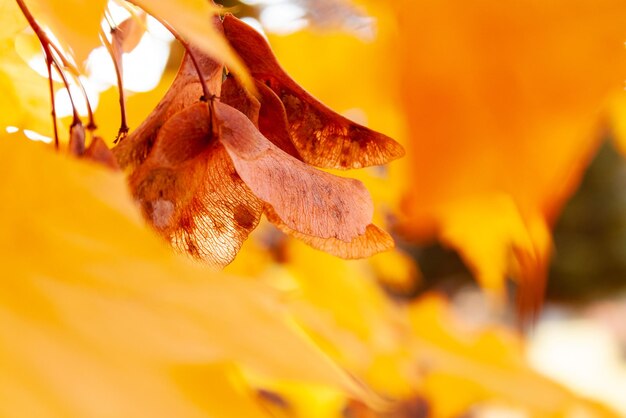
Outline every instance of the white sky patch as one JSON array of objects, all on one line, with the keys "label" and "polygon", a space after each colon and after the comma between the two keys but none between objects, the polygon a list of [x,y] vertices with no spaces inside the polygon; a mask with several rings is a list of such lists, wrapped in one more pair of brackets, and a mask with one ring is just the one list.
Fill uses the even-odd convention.
[{"label": "white sky patch", "polygon": [[86,64],[89,80],[97,91],[103,91],[116,84],[116,78],[114,65],[106,48],[102,46],[95,49],[90,53]]},{"label": "white sky patch", "polygon": [[[42,48],[41,52],[29,58],[22,56],[22,57],[27,63],[29,67],[43,77],[48,78],[48,74],[47,65],[44,53]],[[50,30],[44,29],[50,41],[62,51],[66,60],[75,65],[72,55],[63,50],[59,41]],[[54,66],[52,66],[51,69],[52,75],[52,79],[57,82],[62,82],[62,80]],[[26,28],[23,33],[33,34],[33,33],[31,28]],[[61,59],[58,63],[62,66]]]},{"label": "white sky patch", "polygon": [[[47,66],[43,52],[29,59],[27,63],[29,67],[39,74],[39,75],[43,77],[48,78],[48,73]],[[63,82],[57,71],[52,66],[52,79],[57,82]]]},{"label": "white sky patch", "polygon": [[154,89],[158,84],[163,74],[169,57],[170,49],[170,42],[159,39],[150,33],[148,33],[142,37],[140,42],[134,50],[128,54],[123,54],[123,66],[124,70],[123,77],[125,89],[135,92],[145,92]]},{"label": "white sky patch", "polygon": [[366,11],[346,0],[292,0],[300,5],[306,12],[306,17],[312,26],[318,29],[325,30],[329,30],[340,29],[358,37],[362,40],[370,42],[373,41],[376,35],[376,24],[375,19],[367,15]]},{"label": "white sky patch", "polygon": [[[146,22],[147,30],[135,49],[131,53],[123,54],[123,79],[125,91],[133,92],[146,92],[155,88],[161,79],[168,61],[171,43],[174,39],[170,32],[152,17],[148,16]],[[117,85],[117,80],[114,65],[107,49],[102,45],[91,52],[85,64],[86,76],[81,75],[80,80],[84,87],[93,111],[98,107],[99,93]],[[56,69],[52,68],[52,79],[60,86],[55,93],[55,108],[57,117],[61,118],[73,115],[70,93],[80,116],[84,117],[88,115],[87,106],[83,93],[73,77],[68,71],[64,71],[70,87],[68,91]],[[49,78],[45,57],[43,51],[33,55],[29,53],[30,57],[23,56],[29,67],[42,77]],[[120,6],[115,1],[110,1],[108,15],[113,24],[119,24],[130,16],[128,10]],[[51,142],[51,138],[39,134],[33,131],[24,130],[24,134],[29,138],[36,141]],[[102,19],[102,25],[104,32],[110,40],[110,26],[106,19]],[[56,45],[60,45],[54,34],[46,31],[51,41]],[[14,133],[20,130],[15,127],[6,127],[8,133]],[[73,59],[70,54],[64,53],[66,59],[73,63]],[[27,35],[32,36],[32,30],[26,28]]]},{"label": "white sky patch", "polygon": [[[154,89],[160,81],[168,61],[171,43],[174,38],[169,31],[153,18],[148,16],[146,24],[148,29],[132,52],[122,54],[123,80],[124,89],[130,92],[145,92]],[[114,64],[107,49],[103,46],[95,49],[89,56],[87,63],[87,69],[89,81],[95,90],[100,92],[117,85],[117,79]],[[110,11],[115,24],[119,24],[130,16],[127,10],[110,2]],[[106,28],[105,32],[109,35],[110,29],[107,23],[102,21]]]},{"label": "white sky patch", "polygon": [[170,33],[168,29],[164,27],[161,23],[151,16],[147,16],[147,31],[153,36],[157,39],[169,43],[174,41],[175,37]]},{"label": "white sky patch", "polygon": [[[144,92],[152,90],[158,85],[166,66],[170,50],[170,42],[159,39],[150,33],[146,33],[133,51],[122,56],[123,76],[124,89],[133,92]],[[103,91],[117,84],[115,69],[113,62],[106,48],[100,47],[90,53],[87,64],[89,79],[96,90]]]},{"label": "white sky patch", "polygon": [[304,17],[306,12],[303,8],[295,4],[289,3],[278,3],[268,5],[263,9],[260,15],[260,20],[262,24],[268,31],[280,34],[287,34],[295,32],[302,29],[307,26],[307,21]]},{"label": "white sky patch", "polygon": [[584,319],[552,319],[539,322],[529,346],[528,356],[531,364],[536,370],[569,387],[580,394],[605,402],[626,416],[626,396],[624,391],[626,387],[626,363],[622,357],[618,341],[610,331],[595,321]]},{"label": "white sky patch", "polygon": [[23,130],[25,136],[31,140],[34,141],[39,142],[50,143],[52,142],[52,138],[42,135],[34,131],[25,129],[26,130]]},{"label": "white sky patch", "polygon": [[[109,1],[107,5],[108,13],[111,19],[114,24],[118,25],[131,16],[130,12],[125,8],[121,6],[115,1]],[[102,19],[101,26],[105,34],[109,35],[111,29],[106,19]]]},{"label": "white sky patch", "polygon": [[[51,143],[53,139],[31,130],[24,129],[22,132],[30,140],[38,142]],[[14,134],[20,131],[19,127],[11,126],[6,126],[5,131],[9,134]]]},{"label": "white sky patch", "polygon": [[376,38],[376,20],[370,16],[360,7],[347,0],[242,0],[244,3],[261,8],[260,20],[263,26],[267,31],[279,34],[289,34],[310,26],[321,31],[340,29],[352,34],[364,41],[371,42]]},{"label": "white sky patch", "polygon": [[[18,52],[30,67],[43,77],[48,78],[47,66],[44,53],[42,47],[39,47],[40,52],[31,57],[26,57],[20,53],[19,49],[19,39],[16,48]],[[63,54],[66,60],[75,66],[73,56],[65,51],[56,37],[51,31],[46,28],[44,28],[46,35],[52,44],[58,48]],[[30,28],[25,28],[22,34],[29,37],[29,38],[36,39],[33,30]],[[62,80],[53,66],[52,72],[54,81],[62,82]],[[51,48],[52,53],[56,56],[54,48]],[[59,65],[63,65],[62,60],[59,60]]]},{"label": "white sky patch", "polygon": [[[73,114],[71,101],[67,90],[64,86],[55,93],[55,108],[58,117],[63,117],[70,116]],[[77,110],[80,116],[88,116],[88,109],[82,91],[75,83],[71,82],[70,85],[70,92]],[[87,78],[81,76],[80,79],[87,93],[88,98],[93,111],[95,111],[98,105],[99,99],[98,93],[92,88],[91,84]]]},{"label": "white sky patch", "polygon": [[[69,116],[73,114],[72,105],[69,96],[68,91],[65,87],[58,90],[55,94],[55,109],[57,117],[65,117]],[[72,89],[73,98],[74,97],[81,92],[77,89]],[[78,109],[78,103],[76,103],[77,107]]]}]

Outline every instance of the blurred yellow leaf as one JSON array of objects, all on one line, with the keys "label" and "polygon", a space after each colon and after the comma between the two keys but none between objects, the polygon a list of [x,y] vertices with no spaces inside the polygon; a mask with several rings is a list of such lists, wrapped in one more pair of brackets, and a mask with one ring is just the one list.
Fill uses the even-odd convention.
[{"label": "blurred yellow leaf", "polygon": [[[264,228],[253,235],[228,271],[254,276],[256,280],[227,276],[178,257],[146,226],[127,191],[123,175],[53,153],[49,148],[0,134],[0,154],[7,158],[0,171],[0,251],[3,255],[3,290],[0,300],[0,416],[119,417],[364,417],[405,418],[412,413],[451,418],[474,413],[481,407],[497,405],[534,417],[614,417],[614,413],[579,397],[532,370],[526,358],[523,337],[503,326],[467,325],[440,296],[429,295],[410,301],[391,298],[384,290],[411,295],[420,273],[409,257],[398,250],[360,261],[342,261]],[[534,311],[541,297],[551,245],[550,229],[599,143],[605,106],[622,88],[626,72],[626,4],[621,0],[526,0],[514,3],[485,0],[470,3],[459,0],[379,2],[356,0],[375,16],[376,39],[364,39],[345,33],[305,30],[289,36],[269,35],[279,60],[298,82],[343,115],[409,144],[409,158],[388,168],[371,167],[356,175],[371,188],[375,202],[394,217],[403,193],[404,229],[414,240],[438,239],[458,250],[483,286],[496,295],[503,293],[505,275],[515,276],[523,286],[521,305]],[[12,0],[0,0],[0,107],[0,133],[7,125],[51,133],[47,80],[33,72],[15,52],[13,36],[26,24]],[[169,23],[177,32],[245,78],[245,70],[213,22],[220,8],[205,0],[133,0],[135,4]],[[105,6],[103,0],[89,3],[25,0],[39,20],[54,31],[64,45],[83,58],[97,43],[97,33]],[[130,127],[138,127],[170,85],[174,72],[169,70],[153,92],[127,97]],[[108,140],[116,135],[119,116],[117,92],[112,89],[102,94],[96,118]],[[623,96],[610,103],[617,140],[626,138],[626,107]],[[367,391],[371,388],[386,401],[357,406],[349,398],[379,399]],[[301,51],[322,51],[307,61]]]},{"label": "blurred yellow leaf", "polygon": [[417,364],[422,366],[414,370],[422,376],[421,391],[431,402],[433,416],[444,417],[454,417],[467,411],[468,407],[483,402],[505,403],[528,413],[533,417],[566,417],[577,416],[600,417],[618,417],[615,413],[600,405],[579,397],[531,369],[524,355],[522,339],[501,327],[482,327],[478,329],[463,328],[463,321],[454,316],[445,300],[434,295],[427,295],[410,306],[409,316],[415,338],[415,349]]},{"label": "blurred yellow leaf", "polygon": [[[459,250],[483,284],[494,290],[502,289],[501,281],[505,274],[515,272],[510,260],[530,265],[522,270],[533,273],[521,278],[523,285],[541,278],[550,246],[546,227],[554,222],[567,198],[572,194],[601,137],[599,126],[601,112],[611,94],[622,89],[626,70],[626,54],[624,50],[626,3],[620,0],[524,1],[515,3],[486,0],[471,3],[457,0],[446,0],[441,2],[403,1],[391,3],[397,14],[399,33],[394,50],[400,62],[400,79],[410,136],[407,147],[410,164],[410,181],[407,185],[405,211],[409,218],[405,225],[411,234],[422,240],[438,237]],[[475,209],[471,215],[464,213],[468,200]],[[541,292],[531,286],[527,292]]]},{"label": "blurred yellow leaf", "polygon": [[[402,113],[401,93],[398,89],[397,70],[395,64],[390,47],[394,45],[396,33],[392,13],[384,3],[374,5],[377,19],[375,27],[380,28],[374,39],[361,39],[350,33],[335,31],[322,32],[309,29],[286,35],[269,34],[269,41],[278,60],[295,81],[321,101],[339,113],[358,123],[389,136],[402,143],[406,136],[404,130],[405,125]],[[394,209],[398,202],[403,183],[397,181],[404,157],[381,168],[373,167],[351,173],[356,178],[363,181],[377,204],[386,205],[386,209]],[[301,51],[311,51],[315,50],[325,51],[315,56],[315,65],[310,65],[302,59]]]},{"label": "blurred yellow leaf", "polygon": [[342,418],[346,402],[345,396],[337,391],[330,390],[326,388],[314,387],[297,383],[290,382],[286,384],[270,385],[271,393],[278,397],[277,399],[270,398],[265,400],[264,405],[266,405],[274,418]]},{"label": "blurred yellow leaf", "polygon": [[[210,2],[199,0],[135,0],[130,2],[139,6],[149,13],[168,23],[185,39],[193,45],[198,47],[216,59],[221,60],[249,86],[252,86],[247,70],[221,33],[212,22],[212,17],[219,13],[221,9]],[[85,61],[90,51],[100,45],[99,33],[107,2],[103,0],[91,1],[87,3],[79,0],[62,1],[58,0],[31,0],[26,3],[38,23],[50,29],[66,51],[72,52],[79,65]],[[11,28],[2,31],[9,33]]]},{"label": "blurred yellow leaf", "polygon": [[[0,208],[0,251],[3,255],[3,289],[0,299],[0,364],[3,371],[0,381],[0,416],[217,416],[190,394],[190,386],[211,396],[211,387],[193,385],[213,382],[211,375],[202,380],[202,368],[213,362],[236,362],[269,377],[307,381],[339,388],[359,397],[364,392],[305,339],[289,321],[274,294],[262,285],[206,270],[175,254],[145,226],[128,193],[122,175],[87,163],[73,161],[38,143],[1,137],[0,152],[7,160],[0,170],[0,197],[6,202]],[[237,404],[220,408],[240,408]],[[219,416],[237,416],[229,412]],[[287,351],[290,356],[276,355]]]},{"label": "blurred yellow leaf", "polygon": [[0,40],[11,37],[21,30],[25,28],[28,24],[20,10],[15,0],[0,0]]},{"label": "blurred yellow leaf", "polygon": [[211,2],[203,0],[133,0],[132,2],[142,7],[145,11],[166,21],[188,41],[193,45],[198,47],[215,59],[222,62],[233,72],[238,75],[246,86],[253,88],[253,84],[246,68],[240,59],[233,50],[223,36],[223,33],[214,26],[212,18],[222,10]]},{"label": "blurred yellow leaf", "polygon": [[[437,2],[405,1],[386,3],[358,0],[375,19],[376,38],[370,42],[345,33],[302,31],[286,36],[270,35],[270,41],[280,61],[296,80],[329,105],[407,144],[408,157],[390,167],[390,175],[380,188],[365,181],[376,201],[395,205],[404,189],[404,231],[421,242],[437,238],[459,250],[479,281],[494,294],[502,293],[504,276],[515,275],[523,283],[522,306],[534,311],[542,294],[545,271],[551,248],[549,229],[567,198],[571,195],[601,139],[601,111],[613,94],[621,90],[626,76],[626,30],[622,23],[626,17],[626,4],[620,0],[586,0],[547,2],[532,0],[514,3],[485,0],[475,3],[453,0]],[[299,51],[318,48],[325,50],[312,65],[303,65]]]},{"label": "blurred yellow leaf", "polygon": [[49,28],[66,51],[71,51],[79,65],[86,59],[90,51],[100,45],[99,34],[101,21],[104,17],[104,10],[107,4],[107,0],[91,0],[87,2],[80,0],[24,0],[24,1],[38,23]]},{"label": "blurred yellow leaf", "polygon": [[271,416],[261,405],[257,400],[246,379],[236,366],[230,363],[213,363],[215,364],[184,366],[173,369],[174,379],[179,383],[184,391],[185,397],[191,400],[199,409],[209,412],[208,417],[231,417],[270,418]]},{"label": "blurred yellow leaf", "polygon": [[0,114],[0,130],[4,131],[5,127],[12,126],[19,128],[32,130],[44,135],[51,135],[52,129],[52,120],[50,114],[51,108],[48,81],[33,70],[16,53],[13,40],[9,38],[0,40],[0,81],[0,108],[4,109]]},{"label": "blurred yellow leaf", "polygon": [[[427,402],[431,415],[437,417],[458,417],[477,404],[503,404],[525,412],[534,417],[566,417],[577,412],[592,417],[616,417],[614,413],[601,406],[576,396],[566,389],[533,371],[525,357],[523,338],[502,326],[470,326],[455,314],[448,302],[436,295],[426,295],[406,306],[389,299],[377,285],[367,261],[343,261],[315,251],[294,240],[286,248],[285,268],[294,285],[289,293],[291,310],[322,347],[353,374],[364,381],[392,403],[380,406],[383,410],[394,410],[412,399],[422,399]],[[306,404],[307,391],[301,388],[296,390],[282,390],[290,402]],[[382,417],[396,417],[392,412],[380,412]],[[328,400],[331,408],[337,400]]]},{"label": "blurred yellow leaf", "polygon": [[504,302],[502,298],[505,290],[503,278],[506,272],[511,272],[523,282],[525,292],[519,296],[527,298],[522,300],[525,308],[536,311],[543,296],[547,259],[551,249],[551,240],[545,220],[540,214],[532,213],[522,214],[511,195],[493,193],[466,199],[452,200],[449,205],[438,207],[438,213],[445,221],[438,231],[439,237],[446,243],[457,248],[461,248],[466,261],[480,283],[492,296],[496,305],[500,305]]},{"label": "blurred yellow leaf", "polygon": [[411,340],[409,325],[402,311],[390,301],[377,285],[372,269],[366,260],[350,261],[340,260],[291,239],[285,247],[285,271],[294,284],[289,297],[291,310],[298,319],[315,338],[316,342],[353,374],[363,380],[383,397],[396,398],[406,397],[413,393],[416,381],[413,377],[410,353],[406,350]]},{"label": "blurred yellow leaf", "polygon": [[398,294],[412,294],[421,283],[421,274],[414,260],[406,253],[398,248],[392,251],[388,251],[369,258],[368,260],[378,281],[385,287]]}]

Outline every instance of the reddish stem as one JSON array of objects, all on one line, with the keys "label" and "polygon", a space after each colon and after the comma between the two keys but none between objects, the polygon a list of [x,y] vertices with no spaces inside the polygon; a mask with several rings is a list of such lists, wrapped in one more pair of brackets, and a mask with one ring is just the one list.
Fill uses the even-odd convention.
[{"label": "reddish stem", "polygon": [[56,115],[54,91],[51,68],[54,65],[68,91],[73,110],[73,120],[72,125],[80,123],[80,119],[70,92],[68,80],[65,75],[50,48],[51,42],[43,30],[35,20],[23,0],[16,0],[17,3],[26,19],[38,38],[46,56],[46,62],[47,66],[52,106],[52,111],[51,113],[53,118],[55,147],[58,149],[59,143]]},{"label": "reddish stem", "polygon": [[73,76],[76,82],[80,89],[85,101],[88,113],[89,123],[86,127],[89,130],[94,130],[98,127],[95,122],[95,118],[93,112],[86,90],[83,84],[80,79],[78,70],[72,63],[68,61],[58,47],[54,43],[50,43],[50,45],[61,61],[64,68],[69,70],[71,75]]},{"label": "reddish stem", "polygon": [[46,59],[47,70],[48,72],[49,87],[52,106],[51,114],[53,122],[54,140],[55,147],[58,151],[59,146],[59,142],[58,129],[56,115],[55,101],[54,88],[54,84],[52,78],[52,63],[50,59]]},{"label": "reddish stem", "polygon": [[[121,117],[120,127],[117,135],[114,141],[116,143],[125,137],[129,130],[127,123],[125,104],[125,97],[124,93],[122,72],[119,64],[116,58],[115,53],[111,44],[106,37],[103,31],[101,31],[100,36],[113,62],[116,74],[117,83]],[[112,32],[113,28],[111,28]]]},{"label": "reddish stem", "polygon": [[[205,102],[214,98],[212,93],[210,92],[206,83],[206,80],[202,73],[201,69],[196,59],[195,54],[191,51],[191,47],[189,43],[167,22],[161,18],[157,16],[152,14],[152,16],[168,30],[180,43],[185,49],[190,58],[195,69],[199,77],[203,92],[203,96],[200,100]],[[126,0],[130,3],[136,6],[140,7],[131,0]]]}]

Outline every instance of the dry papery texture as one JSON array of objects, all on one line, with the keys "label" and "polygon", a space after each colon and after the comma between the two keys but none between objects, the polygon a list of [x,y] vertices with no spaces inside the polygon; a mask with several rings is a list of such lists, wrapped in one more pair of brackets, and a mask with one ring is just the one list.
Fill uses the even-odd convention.
[{"label": "dry papery texture", "polygon": [[362,258],[393,247],[393,240],[387,233],[372,224],[374,207],[370,195],[361,182],[320,171],[312,166],[347,169],[385,163],[404,154],[402,147],[390,138],[350,121],[329,109],[308,94],[280,68],[266,41],[253,29],[231,15],[226,15],[224,22],[214,21],[250,69],[256,89],[252,94],[232,75],[223,78],[224,66],[192,46],[191,52],[197,60],[211,98],[203,98],[203,89],[189,53],[185,55],[180,70],[171,87],[148,118],[114,149],[119,165],[130,171],[129,184],[146,218],[178,250],[215,266],[224,266],[232,260],[251,231],[255,229],[264,211],[278,228],[316,248],[344,258]]},{"label": "dry papery texture", "polygon": [[225,34],[232,47],[238,52],[248,67],[254,79],[267,85],[278,97],[285,107],[291,139],[305,162],[319,167],[343,169],[358,168],[386,163],[404,155],[404,150],[398,143],[386,136],[368,129],[337,114],[310,95],[281,68],[266,40],[256,31],[232,15],[226,15],[223,24]]}]

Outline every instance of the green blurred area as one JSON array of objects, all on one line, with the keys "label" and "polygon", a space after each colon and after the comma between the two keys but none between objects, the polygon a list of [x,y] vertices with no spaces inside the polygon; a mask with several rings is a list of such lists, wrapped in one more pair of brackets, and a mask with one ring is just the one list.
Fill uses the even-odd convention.
[{"label": "green blurred area", "polygon": [[557,224],[554,233],[554,239],[556,250],[552,263],[547,293],[549,299],[572,301],[586,301],[607,296],[626,289],[626,161],[615,149],[608,140],[603,146],[587,171],[578,191],[568,203]]}]

